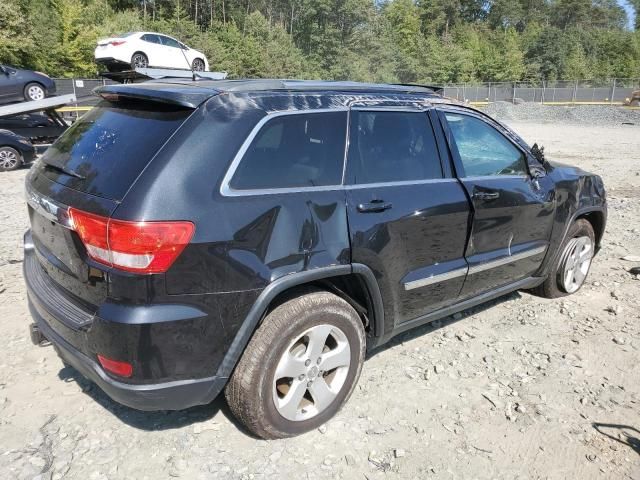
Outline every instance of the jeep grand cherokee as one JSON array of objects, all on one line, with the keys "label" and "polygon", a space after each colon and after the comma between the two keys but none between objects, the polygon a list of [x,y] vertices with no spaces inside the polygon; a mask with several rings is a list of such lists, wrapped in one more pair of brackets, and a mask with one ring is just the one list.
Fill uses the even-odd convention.
[{"label": "jeep grand cherokee", "polygon": [[549,298],[575,293],[584,282],[607,222],[605,192],[600,177],[573,167],[551,163],[509,129],[473,108],[453,103],[423,87],[327,82],[263,80],[194,82],[167,80],[100,88],[101,103],[70,128],[33,167],[26,181],[31,230],[26,233],[24,269],[36,343],[48,338],[62,358],[120,403],[142,410],[179,409],[210,402],[224,390],[232,411],[251,432],[265,438],[286,437],[313,429],[333,416],[353,391],[367,352],[385,343],[396,334],[519,289],[528,289]]}]

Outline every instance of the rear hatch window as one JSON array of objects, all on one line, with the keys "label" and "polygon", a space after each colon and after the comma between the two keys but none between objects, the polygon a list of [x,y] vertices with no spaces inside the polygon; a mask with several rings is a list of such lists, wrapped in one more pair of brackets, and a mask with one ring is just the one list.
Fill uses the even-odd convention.
[{"label": "rear hatch window", "polygon": [[42,161],[45,166],[45,175],[52,180],[72,189],[113,200],[120,201],[133,183],[157,152],[194,110],[160,103],[130,100],[114,102],[103,100],[65,132],[43,155]]}]

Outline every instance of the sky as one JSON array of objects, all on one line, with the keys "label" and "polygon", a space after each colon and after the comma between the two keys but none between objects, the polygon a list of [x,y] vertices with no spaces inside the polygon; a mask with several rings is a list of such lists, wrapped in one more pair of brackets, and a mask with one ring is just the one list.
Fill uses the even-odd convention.
[{"label": "sky", "polygon": [[635,24],[635,14],[634,10],[626,0],[618,0],[618,2],[626,11],[628,16],[629,22],[628,26],[631,30]]}]

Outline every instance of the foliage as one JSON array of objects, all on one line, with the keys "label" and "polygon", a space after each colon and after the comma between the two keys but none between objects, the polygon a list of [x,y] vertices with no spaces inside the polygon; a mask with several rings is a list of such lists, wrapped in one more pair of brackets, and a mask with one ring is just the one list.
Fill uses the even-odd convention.
[{"label": "foliage", "polygon": [[[99,67],[92,61],[96,40],[119,33],[138,30],[160,31],[176,37],[206,54],[213,69],[228,71],[232,77],[261,77],[347,79],[360,81],[434,83],[452,82],[540,80],[622,77],[640,77],[640,30],[627,30],[626,13],[614,0],[0,0],[0,62],[44,71],[53,76],[96,76]],[[640,0],[630,0],[636,9],[640,9]]]}]

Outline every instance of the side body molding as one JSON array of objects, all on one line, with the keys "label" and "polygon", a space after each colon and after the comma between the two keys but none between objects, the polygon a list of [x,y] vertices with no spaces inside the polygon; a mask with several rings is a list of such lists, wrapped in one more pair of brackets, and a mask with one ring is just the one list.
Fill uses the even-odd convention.
[{"label": "side body molding", "polygon": [[360,264],[338,265],[308,270],[283,276],[270,283],[262,292],[252,307],[238,331],[215,376],[224,377],[229,377],[245,349],[250,339],[272,301],[280,294],[291,288],[312,282],[354,273],[362,277],[367,287],[371,312],[371,320],[374,327],[374,337],[367,345],[368,350],[377,346],[384,329],[384,314],[381,295],[373,272],[367,266]]}]

